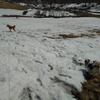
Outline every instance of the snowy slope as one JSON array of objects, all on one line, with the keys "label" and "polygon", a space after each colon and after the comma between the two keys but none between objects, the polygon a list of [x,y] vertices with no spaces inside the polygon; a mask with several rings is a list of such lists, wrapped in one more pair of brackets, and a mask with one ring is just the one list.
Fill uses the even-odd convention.
[{"label": "snowy slope", "polygon": [[22,15],[22,10],[18,10],[10,9],[0,9],[0,16],[5,15]]},{"label": "snowy slope", "polygon": [[[5,15],[23,15],[23,11],[25,10],[20,10],[8,9],[0,9],[0,16]],[[26,16],[33,16],[34,14],[37,10],[33,9],[34,10],[30,9],[27,9],[28,13],[27,12]]]},{"label": "snowy slope", "polygon": [[[92,37],[94,38],[88,37],[79,38],[71,39],[57,39],[58,35],[61,34],[71,34],[69,33],[78,34],[85,33],[89,34],[93,33],[96,34],[96,30],[100,30],[100,19],[98,18],[66,18],[62,19],[62,18],[58,19],[48,18],[49,19],[42,18],[44,19],[28,18],[0,18],[0,99],[3,100],[8,100],[9,97],[10,99],[11,100],[75,100],[71,94],[70,90],[73,88],[77,89],[77,90],[81,91],[81,82],[84,82],[85,80],[83,76],[82,70],[85,70],[84,65],[82,66],[76,65],[73,61],[73,57],[79,61],[79,62],[84,63],[84,60],[88,58],[92,60],[95,60],[100,61],[100,37],[98,36]],[[9,30],[6,26],[7,24],[16,25],[16,32],[9,32]],[[49,38],[50,37],[55,37],[55,39]]]},{"label": "snowy slope", "polygon": [[[73,13],[70,13],[66,11],[57,11],[53,10],[49,11],[39,10],[41,12],[39,13],[42,14],[47,17],[50,16],[54,16],[52,17],[56,16],[54,17],[60,16],[58,17],[65,16],[77,16]],[[0,16],[5,15],[23,15],[23,12],[25,11],[21,10],[17,10],[7,9],[0,9]],[[33,17],[34,16],[34,12],[35,14],[38,10],[36,9],[28,9],[27,11],[29,12],[25,15],[23,16],[28,16]]]}]

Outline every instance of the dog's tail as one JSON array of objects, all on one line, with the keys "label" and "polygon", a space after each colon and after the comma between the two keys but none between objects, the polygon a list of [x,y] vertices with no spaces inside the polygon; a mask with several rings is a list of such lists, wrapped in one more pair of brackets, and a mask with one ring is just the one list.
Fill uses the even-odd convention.
[{"label": "dog's tail", "polygon": [[12,26],[14,27],[13,30],[16,31],[16,25]]}]

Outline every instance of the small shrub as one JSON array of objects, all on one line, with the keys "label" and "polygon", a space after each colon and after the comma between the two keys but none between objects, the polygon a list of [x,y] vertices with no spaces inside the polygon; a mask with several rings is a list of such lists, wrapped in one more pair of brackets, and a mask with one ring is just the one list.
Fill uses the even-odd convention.
[{"label": "small shrub", "polygon": [[34,17],[38,18],[42,18],[43,17],[43,13],[39,12],[41,11],[36,11],[38,12],[35,12]]},{"label": "small shrub", "polygon": [[21,14],[25,15],[29,12],[27,11],[23,11],[23,13]]}]

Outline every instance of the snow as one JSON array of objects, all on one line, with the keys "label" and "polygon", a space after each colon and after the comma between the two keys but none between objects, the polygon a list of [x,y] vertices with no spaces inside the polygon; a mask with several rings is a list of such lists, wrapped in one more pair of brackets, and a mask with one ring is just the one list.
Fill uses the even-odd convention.
[{"label": "snow", "polygon": [[[25,10],[20,10],[8,9],[0,9],[0,16],[5,15],[23,15],[23,11]],[[38,10],[35,9],[27,9],[28,13],[25,15],[23,16],[28,16],[33,17],[35,12]]]},{"label": "snow", "polygon": [[8,15],[22,15],[22,12],[24,11],[20,10],[8,9],[0,9],[0,16],[5,15],[5,14]]},{"label": "snow", "polygon": [[28,5],[25,3],[19,3],[20,5],[24,6]]},{"label": "snow", "polygon": [[100,5],[94,5],[96,6],[90,8],[92,9],[88,10],[95,13],[99,13],[100,15]]},{"label": "snow", "polygon": [[78,6],[78,4],[70,4],[66,7],[69,8],[79,7]]},{"label": "snow", "polygon": [[55,17],[59,17],[72,16],[77,16],[75,14],[67,12],[68,11],[56,11],[54,10],[48,11],[38,10],[40,11],[40,15],[41,13],[42,15],[47,17],[50,16]]},{"label": "snow", "polygon": [[82,3],[78,4],[76,3],[73,3],[69,4],[63,4],[62,6],[62,4],[58,6],[60,9],[64,10],[69,9],[73,9],[84,10],[88,10],[92,12],[100,12],[100,5],[96,3]]},{"label": "snow", "polygon": [[[81,83],[85,81],[82,71],[82,70],[86,70],[85,69],[84,65],[83,66],[77,65],[73,62],[73,57],[78,61],[82,63],[84,63],[84,60],[87,59],[93,60],[100,61],[100,37],[96,35],[95,37],[87,37],[68,39],[57,39],[58,35],[61,34],[68,34],[72,33],[76,35],[76,34],[80,34],[84,33],[91,34],[91,33],[96,34],[96,30],[100,30],[100,19],[98,18],[62,18],[58,19],[52,18],[47,18],[49,19],[44,18],[40,19],[36,18],[21,18],[19,17],[18,19],[14,18],[5,18],[1,17],[0,20],[0,99],[3,100],[8,100],[8,98],[16,100],[30,100],[27,91],[29,91],[28,89],[29,87],[32,100],[36,100],[39,98],[42,100],[75,100],[71,94],[70,90],[74,88],[81,92]],[[9,32],[9,30],[6,26],[7,24],[16,25],[16,32]],[[55,39],[49,38],[50,37],[55,37]],[[25,90],[26,89],[26,92],[22,92]],[[20,13],[16,11],[15,13]],[[10,14],[12,11],[11,9],[11,12],[9,11]]]},{"label": "snow", "polygon": [[[59,16],[57,17],[64,16],[77,16],[75,14],[64,11],[57,11],[53,10],[49,11],[39,10],[41,12],[39,13],[42,14],[46,16],[46,17],[51,16],[56,16],[54,17]],[[22,15],[23,11],[24,10],[19,10],[5,9],[0,9],[0,16],[5,15]],[[29,12],[24,16],[27,16],[34,17],[34,13],[38,11],[38,10],[34,9],[28,9],[27,11]]]},{"label": "snow", "polygon": [[[30,5],[30,9],[27,9],[28,13],[25,15],[23,16],[38,17],[43,17],[41,18],[46,17],[57,17],[62,18],[60,17],[65,17],[70,16],[68,17],[73,17],[77,16],[77,15],[69,11],[64,11],[70,9],[70,10],[74,9],[72,10],[86,10],[90,12],[92,14],[96,15],[100,15],[100,5],[95,3],[85,3],[87,4],[83,3],[77,4],[78,3],[74,3],[72,4],[52,4],[51,6],[55,8],[53,10],[51,7],[51,10],[44,10],[42,9],[50,8],[50,5],[46,4],[42,5],[43,4],[39,4],[34,7],[35,6]],[[23,15],[23,11],[25,10],[18,10],[4,9],[0,9],[0,16],[5,15]],[[40,11],[40,15],[38,14],[39,15],[34,15],[39,11]],[[57,10],[58,9],[60,10]]]}]

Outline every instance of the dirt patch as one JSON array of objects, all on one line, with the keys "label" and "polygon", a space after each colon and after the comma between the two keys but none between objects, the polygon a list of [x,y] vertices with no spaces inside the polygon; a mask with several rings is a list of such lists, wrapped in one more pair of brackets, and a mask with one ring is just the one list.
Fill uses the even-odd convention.
[{"label": "dirt patch", "polygon": [[100,18],[100,15],[96,15],[89,13],[91,12],[85,11],[73,11],[71,12],[77,15],[77,17],[95,17]]},{"label": "dirt patch", "polygon": [[97,34],[82,34],[78,35],[70,34],[59,34],[59,36],[58,37],[54,36],[53,37],[43,36],[51,39],[63,39],[70,38],[74,38],[87,37],[91,37],[91,38],[97,35],[99,35],[100,37],[100,33],[95,33]]},{"label": "dirt patch", "polygon": [[100,31],[97,31],[97,35],[99,35],[100,37]]},{"label": "dirt patch", "polygon": [[16,4],[7,2],[0,2],[0,8],[9,9],[24,10],[28,8],[27,7],[19,5],[20,4]]},{"label": "dirt patch", "polygon": [[18,17],[16,18],[21,17],[32,18],[31,16],[27,16],[19,15],[2,15],[2,17]]},{"label": "dirt patch", "polygon": [[69,38],[73,38],[86,37],[93,37],[97,34],[82,34],[78,35],[70,34],[66,35],[68,34],[60,34],[59,36],[63,37],[64,39]]},{"label": "dirt patch", "polygon": [[46,38],[55,39],[62,39],[59,37],[48,37]]},{"label": "dirt patch", "polygon": [[78,90],[73,90],[71,91],[73,95],[74,95],[76,99],[81,100],[100,100],[100,74],[96,73],[92,74],[94,73],[87,72],[87,76],[86,74],[88,80],[86,81],[88,82],[83,83],[82,86],[82,91],[80,92],[76,91]]}]

